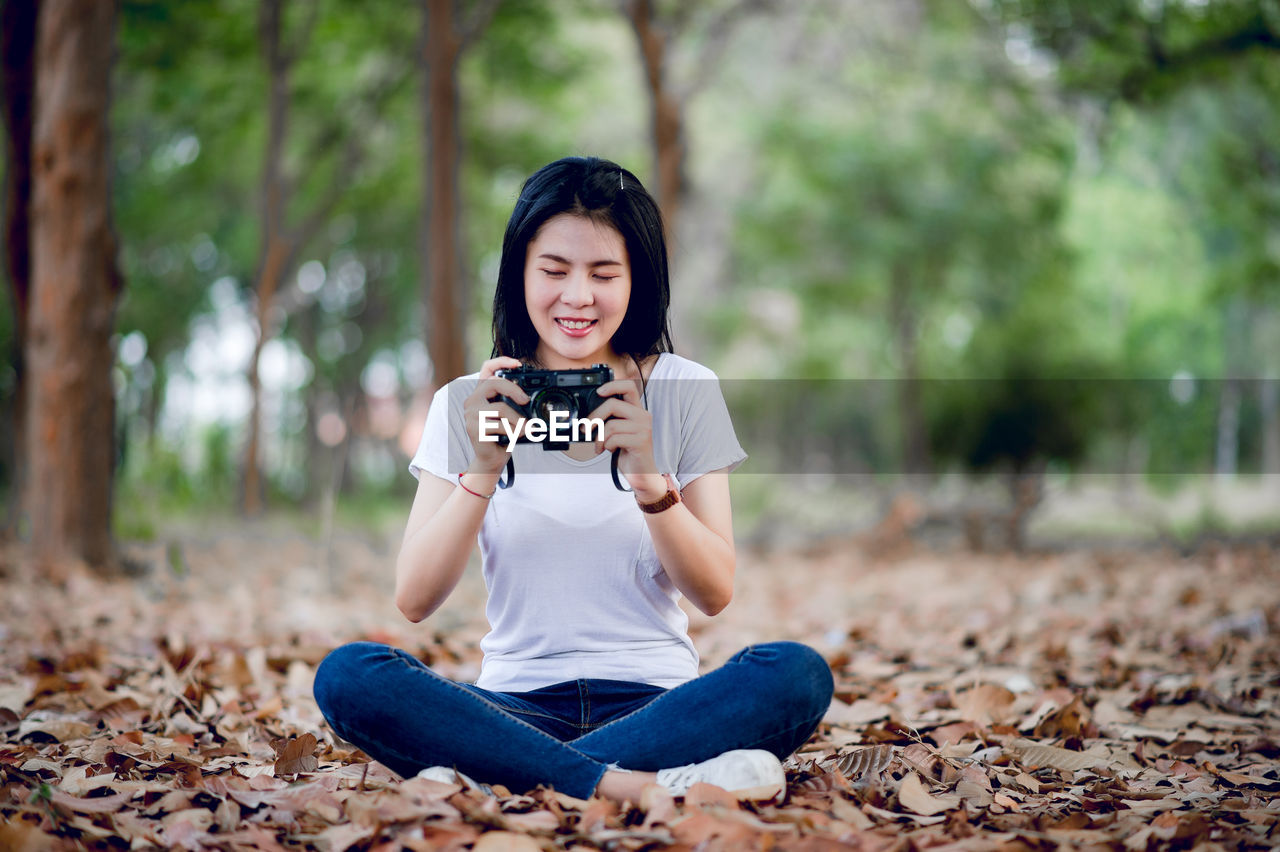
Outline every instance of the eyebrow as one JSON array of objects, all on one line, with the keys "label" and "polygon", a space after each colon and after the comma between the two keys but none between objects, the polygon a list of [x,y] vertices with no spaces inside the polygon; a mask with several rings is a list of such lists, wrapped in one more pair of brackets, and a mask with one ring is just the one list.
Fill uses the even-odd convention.
[{"label": "eyebrow", "polygon": [[[545,259],[571,266],[573,262],[561,256],[549,253],[538,254],[538,259]],[[590,261],[587,265],[590,268],[615,265],[621,266],[622,262],[617,260],[605,259]]]}]

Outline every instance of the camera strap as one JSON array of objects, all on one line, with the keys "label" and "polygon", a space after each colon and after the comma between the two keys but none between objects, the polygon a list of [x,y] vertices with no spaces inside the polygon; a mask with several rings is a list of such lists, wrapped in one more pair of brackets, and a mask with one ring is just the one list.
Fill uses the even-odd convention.
[{"label": "camera strap", "polygon": [[[620,450],[614,449],[611,455],[611,476],[616,489],[625,493],[633,493],[633,488],[624,486],[618,472],[618,463]],[[514,459],[509,456],[505,468],[505,480],[500,476],[497,485],[500,489],[508,489],[513,485],[515,477]],[[648,411],[647,383],[639,364],[632,355],[632,358],[639,370],[642,389],[642,407]]]},{"label": "camera strap", "polygon": [[625,493],[631,493],[633,489],[623,486],[618,473],[618,462],[620,450],[616,449],[612,451],[611,464],[611,475],[616,489]]}]

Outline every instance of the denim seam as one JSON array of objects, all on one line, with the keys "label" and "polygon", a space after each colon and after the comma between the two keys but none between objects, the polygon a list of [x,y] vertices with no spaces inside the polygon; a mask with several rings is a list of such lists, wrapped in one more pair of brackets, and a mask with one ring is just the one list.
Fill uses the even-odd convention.
[{"label": "denim seam", "polygon": [[751,748],[768,740],[788,735],[798,730],[806,728],[816,729],[817,725],[821,720],[822,716],[816,719],[807,721],[756,739],[749,745],[743,746],[743,748]]},{"label": "denim seam", "polygon": [[[427,669],[425,671],[417,666],[412,665],[402,657],[395,655],[401,663],[417,674],[437,679],[452,689],[460,691],[477,700],[491,713],[510,716],[517,722],[542,737],[577,754],[584,759],[602,766],[606,765],[578,751],[567,743],[556,738],[522,719],[512,716],[509,710],[477,693],[470,690],[449,679],[439,675]],[[400,757],[404,757],[397,749],[390,748],[386,749]],[[405,760],[409,763],[418,762],[413,760]],[[544,718],[556,719],[548,716]]]},{"label": "denim seam", "polygon": [[[631,719],[638,714],[650,709],[663,698],[676,692],[680,687],[678,686],[660,694],[642,706],[633,711],[622,716],[600,725],[589,733],[595,733],[623,721]],[[689,681],[685,683],[692,683],[695,681]]]},{"label": "denim seam", "polygon": [[[645,705],[623,716],[601,725],[583,736],[594,734],[622,721],[631,720],[634,716],[652,708],[664,697],[675,693],[684,683],[660,694]],[[760,642],[744,648],[727,661],[721,670],[730,666],[742,664],[743,658],[752,654],[760,647]],[[758,743],[772,737],[781,736],[799,729],[807,724],[816,724],[825,716],[825,710],[822,715],[818,716],[816,722],[800,723],[754,741]],[[686,683],[692,683],[695,681],[688,681]]]}]

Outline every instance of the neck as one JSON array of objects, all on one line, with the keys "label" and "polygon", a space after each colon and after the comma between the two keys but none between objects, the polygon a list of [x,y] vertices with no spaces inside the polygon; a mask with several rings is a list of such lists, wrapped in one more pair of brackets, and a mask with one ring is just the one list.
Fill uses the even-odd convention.
[{"label": "neck", "polygon": [[599,353],[585,360],[566,359],[554,353],[549,354],[540,349],[534,356],[535,364],[544,369],[562,370],[573,369],[585,369],[599,363],[603,363],[612,368],[615,374],[621,374],[632,361],[629,356],[610,351],[606,353]]}]

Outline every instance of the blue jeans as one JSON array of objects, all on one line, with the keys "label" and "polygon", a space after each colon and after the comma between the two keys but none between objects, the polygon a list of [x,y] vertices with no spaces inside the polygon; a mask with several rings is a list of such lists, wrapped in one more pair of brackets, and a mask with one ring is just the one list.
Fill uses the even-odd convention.
[{"label": "blue jeans", "polygon": [[518,793],[543,783],[577,798],[589,798],[609,766],[648,771],[698,762],[732,749],[765,748],[784,760],[812,734],[831,702],[834,679],[820,654],[797,642],[776,642],[749,646],[716,670],[671,689],[615,680],[585,679],[562,682],[530,692],[498,693],[444,678],[405,651],[370,642],[357,642],[334,649],[317,668],[314,691],[317,703],[334,732],[406,778],[431,765],[451,766],[481,782],[501,784]]}]

